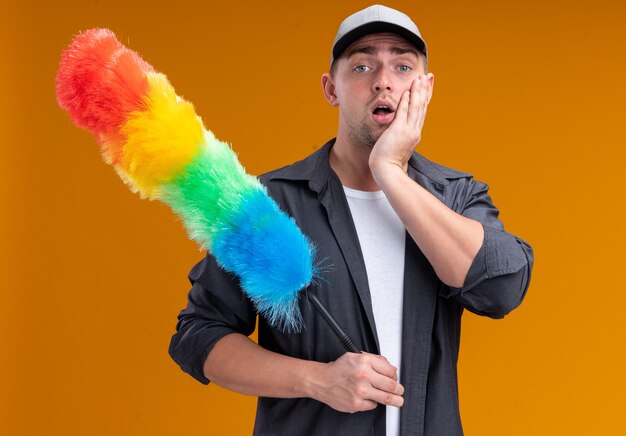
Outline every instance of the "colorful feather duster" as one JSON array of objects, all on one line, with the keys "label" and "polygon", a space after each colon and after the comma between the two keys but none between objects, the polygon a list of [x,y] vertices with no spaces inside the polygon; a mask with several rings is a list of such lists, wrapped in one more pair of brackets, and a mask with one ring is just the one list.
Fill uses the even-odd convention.
[{"label": "colorful feather duster", "polygon": [[282,212],[255,177],[246,174],[230,147],[205,129],[192,104],[178,96],[164,74],[157,72],[136,53],[123,46],[111,31],[106,29],[92,29],[79,34],[63,54],[56,80],[58,103],[67,111],[75,124],[93,133],[100,145],[104,160],[113,166],[124,181],[143,198],[157,199],[166,203],[181,217],[190,237],[212,253],[222,267],[238,276],[242,287],[257,309],[271,324],[287,331],[299,331],[302,325],[298,302],[300,291],[311,283],[316,272],[314,265],[315,248],[297,226],[294,220]]}]

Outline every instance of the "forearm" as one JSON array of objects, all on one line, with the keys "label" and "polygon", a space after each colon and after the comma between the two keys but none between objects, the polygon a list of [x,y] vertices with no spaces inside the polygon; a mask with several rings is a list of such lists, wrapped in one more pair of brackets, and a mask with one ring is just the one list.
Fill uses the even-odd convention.
[{"label": "forearm", "polygon": [[323,363],[303,360],[286,356],[266,350],[245,336],[237,333],[226,335],[219,340],[209,354],[204,365],[204,372],[206,377],[213,382],[228,389],[247,395],[286,398],[311,397],[311,381],[314,377],[314,373],[321,370]]},{"label": "forearm", "polygon": [[322,402],[339,411],[346,412],[354,412],[374,409],[378,403],[402,407],[404,388],[397,382],[397,370],[384,357],[365,353],[346,353],[335,361],[328,364],[292,358],[266,350],[241,334],[233,333],[221,338],[210,352],[204,366],[205,376],[210,380],[228,389],[244,394],[267,397],[290,398],[309,397]]},{"label": "forearm", "polygon": [[446,284],[453,287],[462,287],[471,265],[483,242],[484,232],[482,225],[476,221],[465,217],[453,211],[425,189],[409,178],[401,167],[391,164],[383,164],[372,167],[372,173],[378,185],[385,193],[395,211],[403,222],[409,233],[431,264],[440,279]]}]

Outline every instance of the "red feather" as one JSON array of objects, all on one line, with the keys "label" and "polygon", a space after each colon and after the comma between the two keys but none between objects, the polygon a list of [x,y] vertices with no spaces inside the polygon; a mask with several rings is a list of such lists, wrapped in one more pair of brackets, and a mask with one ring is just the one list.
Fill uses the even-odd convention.
[{"label": "red feather", "polygon": [[149,91],[145,73],[154,71],[153,67],[147,63],[136,53],[124,47],[109,29],[92,29],[82,33],[75,38],[67,50],[63,52],[60,67],[56,77],[57,91],[57,99],[60,105],[67,110],[75,124],[91,132],[100,139],[106,157],[113,163],[117,162],[121,152],[120,148],[121,140],[119,129],[126,119],[129,112],[145,109],[142,97]]}]

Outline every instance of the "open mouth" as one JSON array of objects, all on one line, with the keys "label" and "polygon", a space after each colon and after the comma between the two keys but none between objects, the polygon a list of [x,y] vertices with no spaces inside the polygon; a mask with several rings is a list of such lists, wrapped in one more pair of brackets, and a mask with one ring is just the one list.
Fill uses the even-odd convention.
[{"label": "open mouth", "polygon": [[374,109],[373,113],[376,115],[382,115],[389,114],[395,112],[389,106],[385,105],[379,105]]},{"label": "open mouth", "polygon": [[393,106],[389,104],[382,102],[378,102],[374,107],[372,111],[374,121],[379,124],[389,124],[394,119],[395,115],[395,110]]}]

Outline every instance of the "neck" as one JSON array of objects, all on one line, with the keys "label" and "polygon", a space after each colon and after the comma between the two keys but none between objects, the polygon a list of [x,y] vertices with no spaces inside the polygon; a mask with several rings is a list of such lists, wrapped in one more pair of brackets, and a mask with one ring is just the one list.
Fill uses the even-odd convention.
[{"label": "neck", "polygon": [[338,134],[337,138],[330,152],[329,163],[331,167],[337,175],[343,185],[353,189],[364,191],[378,191],[380,188],[374,179],[369,166],[370,148],[352,142],[346,139],[346,136]]}]

